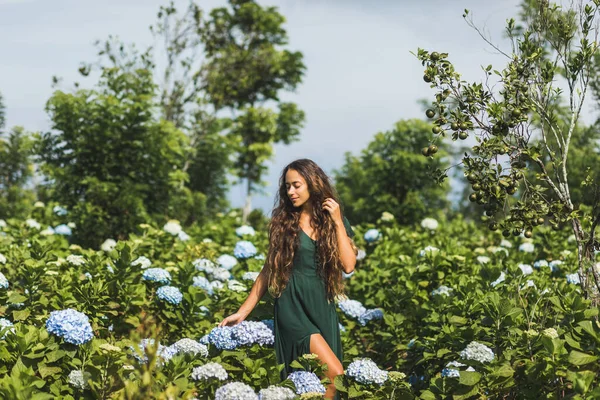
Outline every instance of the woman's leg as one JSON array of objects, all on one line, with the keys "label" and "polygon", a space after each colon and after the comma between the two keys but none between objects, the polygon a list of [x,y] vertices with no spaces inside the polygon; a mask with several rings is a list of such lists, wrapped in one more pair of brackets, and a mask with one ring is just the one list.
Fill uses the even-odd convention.
[{"label": "woman's leg", "polygon": [[328,399],[333,399],[336,392],[334,381],[335,377],[344,373],[343,367],[340,361],[333,352],[330,347],[321,334],[317,333],[318,334],[312,334],[310,338],[310,349],[311,353],[316,353],[322,365],[323,364],[327,364],[328,368],[325,373],[331,382],[328,386],[324,397]]}]

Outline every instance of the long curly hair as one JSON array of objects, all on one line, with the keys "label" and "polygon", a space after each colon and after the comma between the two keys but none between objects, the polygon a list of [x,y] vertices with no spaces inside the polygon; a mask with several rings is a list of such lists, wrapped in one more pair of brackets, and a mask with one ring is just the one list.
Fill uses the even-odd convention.
[{"label": "long curly hair", "polygon": [[[285,179],[288,170],[295,170],[303,177],[307,184],[310,196],[308,200],[312,206],[312,217],[311,224],[317,233],[317,270],[319,275],[325,283],[328,299],[332,301],[338,295],[342,295],[345,289],[342,277],[343,265],[341,261],[335,224],[327,211],[322,209],[322,203],[327,198],[332,198],[339,204],[338,195],[325,172],[314,162],[308,159],[299,159],[290,163],[284,168],[280,177],[278,194],[276,198],[269,226],[269,247],[266,259],[266,264],[269,268],[268,291],[274,297],[279,297],[288,283],[292,272],[294,255],[299,245],[299,222],[302,208],[294,206],[288,196]],[[356,254],[358,249],[352,244]]]}]

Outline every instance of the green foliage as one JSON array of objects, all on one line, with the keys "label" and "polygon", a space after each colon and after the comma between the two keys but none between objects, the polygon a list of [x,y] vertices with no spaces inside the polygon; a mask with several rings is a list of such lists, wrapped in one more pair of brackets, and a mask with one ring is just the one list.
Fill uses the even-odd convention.
[{"label": "green foliage", "polygon": [[[247,198],[244,210],[244,221],[250,211],[251,194],[263,185],[261,179],[266,169],[265,162],[273,158],[273,144],[282,143],[288,144],[298,139],[299,131],[304,121],[304,114],[295,104],[283,102],[279,98],[281,90],[294,90],[301,81],[305,69],[300,52],[292,52],[284,48],[288,42],[287,33],[282,26],[286,19],[273,7],[263,7],[252,0],[229,0],[230,8],[224,7],[213,9],[203,26],[202,37],[207,59],[202,72],[207,99],[218,109],[228,108],[237,111],[232,127],[228,134],[233,142],[237,144],[233,170],[237,177],[247,181]],[[266,102],[273,103],[279,107],[278,112],[261,105]]]},{"label": "green foliage", "polygon": [[77,226],[74,236],[76,241],[87,246],[97,246],[108,237],[123,238],[140,223],[152,220],[161,221],[177,212],[172,201],[181,196],[191,196],[176,185],[182,177],[183,151],[188,139],[170,123],[163,121],[156,121],[153,115],[154,86],[150,71],[142,70],[128,72],[115,68],[105,68],[96,90],[79,90],[72,94],[56,91],[48,102],[47,107],[54,131],[40,135],[35,149],[43,171],[51,181],[54,198],[69,209]]},{"label": "green foliage", "polygon": [[402,224],[412,224],[449,206],[446,197],[449,188],[447,183],[440,185],[430,175],[436,169],[440,175],[445,174],[441,170],[447,168],[445,145],[440,145],[439,153],[432,157],[425,158],[420,153],[422,148],[429,146],[428,135],[432,128],[431,124],[418,120],[398,121],[392,130],[376,134],[372,142],[361,152],[360,156],[345,155],[345,163],[340,170],[336,171],[334,177],[337,189],[349,219],[356,223],[375,221],[385,211],[390,212]]},{"label": "green foliage", "polygon": [[[569,223],[576,237],[580,259],[579,274],[582,286],[589,295],[599,300],[600,276],[591,265],[591,255],[599,245],[595,238],[595,229],[600,220],[600,204],[595,198],[591,212],[576,204],[569,188],[569,182],[578,187],[582,183],[581,176],[570,177],[571,170],[566,166],[570,156],[580,155],[569,150],[576,145],[577,127],[598,48],[593,38],[594,26],[598,13],[598,2],[587,2],[579,8],[563,10],[560,6],[546,2],[527,2],[521,15],[524,20],[524,27],[517,25],[513,18],[507,21],[507,35],[512,42],[513,54],[502,53],[507,57],[507,65],[502,71],[494,70],[491,65],[485,68],[486,83],[469,83],[462,81],[445,52],[419,50],[417,56],[425,68],[423,79],[437,90],[432,108],[439,117],[435,122],[438,128],[434,133],[441,139],[448,135],[455,141],[463,131],[473,134],[477,142],[463,157],[465,176],[474,189],[468,199],[482,205],[489,219],[489,229],[502,231],[505,236],[524,234],[530,238],[537,226],[547,223],[555,227]],[[561,77],[566,84],[568,108],[566,118],[560,118],[563,91],[560,87]],[[593,173],[583,179],[585,186],[598,185],[592,181]],[[498,76],[497,89],[492,89],[491,75]],[[519,198],[511,198],[519,191]]]}]

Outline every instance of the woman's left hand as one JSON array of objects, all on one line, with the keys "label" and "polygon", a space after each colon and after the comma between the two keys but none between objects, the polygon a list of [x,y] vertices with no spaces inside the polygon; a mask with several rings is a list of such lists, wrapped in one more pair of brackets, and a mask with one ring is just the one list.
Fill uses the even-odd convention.
[{"label": "woman's left hand", "polygon": [[326,198],[324,202],[323,203],[323,209],[329,212],[335,223],[343,223],[341,215],[341,211],[339,205],[336,201],[331,198]]}]

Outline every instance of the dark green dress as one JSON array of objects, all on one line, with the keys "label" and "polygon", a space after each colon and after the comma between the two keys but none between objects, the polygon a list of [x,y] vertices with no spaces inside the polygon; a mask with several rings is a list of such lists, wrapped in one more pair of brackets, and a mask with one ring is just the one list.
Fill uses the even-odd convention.
[{"label": "dark green dress", "polygon": [[[280,297],[275,299],[274,308],[274,322],[276,359],[279,364],[285,363],[285,368],[281,373],[282,381],[295,369],[290,367],[291,362],[304,354],[310,353],[310,336],[319,332],[342,363],[343,357],[338,318],[335,303],[327,300],[325,283],[318,275],[316,267],[316,254],[315,250],[318,243],[310,238],[301,228],[299,232],[299,246],[294,257],[292,273],[288,282]],[[344,226],[349,237],[353,237],[354,233],[347,219],[343,217]]]}]

